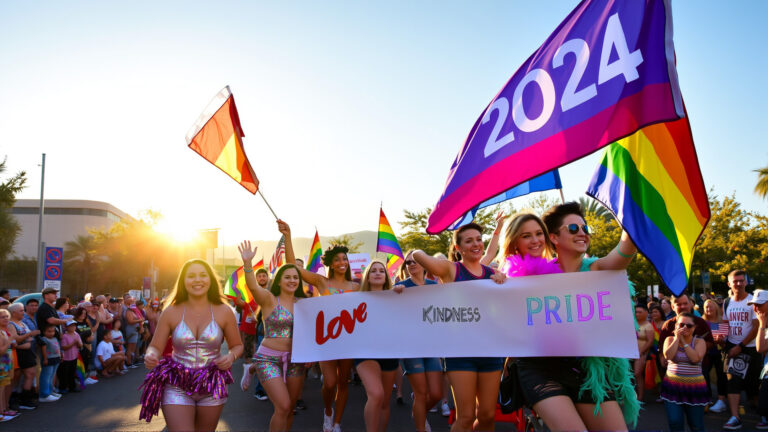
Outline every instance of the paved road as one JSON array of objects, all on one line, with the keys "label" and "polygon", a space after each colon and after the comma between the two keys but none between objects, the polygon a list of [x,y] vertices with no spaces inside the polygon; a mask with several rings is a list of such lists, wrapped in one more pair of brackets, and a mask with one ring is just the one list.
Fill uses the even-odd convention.
[{"label": "paved road", "polygon": [[[36,411],[26,411],[17,419],[0,425],[0,431],[24,430],[29,431],[160,431],[166,427],[161,414],[150,423],[139,421],[138,388],[145,373],[144,369],[133,369],[126,376],[105,380],[96,385],[88,386],[83,393],[64,396],[59,402],[43,404]],[[266,431],[272,411],[269,401],[259,401],[252,397],[252,393],[244,393],[233,384],[229,401],[225,407],[218,429],[224,431]],[[307,411],[300,411],[295,418],[293,431],[320,431],[322,422],[319,379],[309,379],[305,388],[304,398],[308,406]],[[345,432],[363,431],[364,427],[362,411],[366,395],[362,386],[350,384],[350,394],[348,406],[341,426]],[[668,430],[663,405],[651,402],[645,405],[637,430]],[[409,404],[397,405],[393,396],[389,431],[414,431]],[[727,419],[727,415],[711,413],[706,416],[707,430],[721,430],[721,426]],[[449,429],[447,420],[438,414],[429,414],[429,421],[434,431],[445,431]],[[743,430],[752,430],[758,419],[755,415],[747,413]],[[497,423],[496,431],[514,431],[514,425],[507,423]],[[241,366],[237,363],[234,368],[238,382]],[[405,394],[409,393],[406,387]]]}]

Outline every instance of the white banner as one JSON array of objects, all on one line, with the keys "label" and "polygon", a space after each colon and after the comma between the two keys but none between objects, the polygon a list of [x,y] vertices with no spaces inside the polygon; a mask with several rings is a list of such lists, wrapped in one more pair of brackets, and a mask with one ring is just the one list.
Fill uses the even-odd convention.
[{"label": "white banner", "polygon": [[357,293],[302,299],[295,305],[292,360],[298,362],[351,358],[478,357],[597,356],[628,358],[638,357],[633,311],[625,271],[601,271],[533,276],[508,279],[502,286],[490,280],[481,280],[407,288],[399,295],[393,291]]}]

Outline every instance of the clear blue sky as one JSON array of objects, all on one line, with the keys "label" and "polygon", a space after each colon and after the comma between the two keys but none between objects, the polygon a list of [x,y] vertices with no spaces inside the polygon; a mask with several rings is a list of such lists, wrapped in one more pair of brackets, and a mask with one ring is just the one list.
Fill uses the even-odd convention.
[{"label": "clear blue sky", "polygon": [[[104,200],[134,215],[148,207],[162,212],[174,223],[195,228],[220,227],[225,240],[279,237],[266,206],[185,147],[184,134],[213,95],[226,84],[232,86],[246,135],[246,148],[264,191],[278,215],[290,222],[296,235],[311,236],[316,225],[322,236],[376,228],[379,202],[393,223],[402,219],[402,210],[433,206],[441,192],[452,160],[478,115],[511,75],[578,2],[572,1],[532,2],[397,1],[375,2],[19,2],[0,2],[0,155],[7,155],[11,171],[28,170],[29,186],[20,197],[38,198],[40,153],[47,152],[46,197]],[[678,70],[706,185],[720,195],[734,193],[747,209],[766,213],[766,203],[753,194],[757,168],[768,165],[768,149],[764,137],[768,32],[764,21],[768,13],[768,1],[674,1],[673,8]],[[561,170],[567,200],[583,195],[597,162],[596,154]]]}]

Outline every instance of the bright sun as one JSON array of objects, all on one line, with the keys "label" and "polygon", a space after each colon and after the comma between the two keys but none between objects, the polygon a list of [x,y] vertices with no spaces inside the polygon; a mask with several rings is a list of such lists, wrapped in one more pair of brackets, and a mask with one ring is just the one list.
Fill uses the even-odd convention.
[{"label": "bright sun", "polygon": [[199,228],[193,227],[189,224],[179,220],[173,221],[164,218],[159,221],[155,227],[155,229],[158,233],[166,235],[174,241],[178,243],[188,243],[198,239],[199,235]]}]

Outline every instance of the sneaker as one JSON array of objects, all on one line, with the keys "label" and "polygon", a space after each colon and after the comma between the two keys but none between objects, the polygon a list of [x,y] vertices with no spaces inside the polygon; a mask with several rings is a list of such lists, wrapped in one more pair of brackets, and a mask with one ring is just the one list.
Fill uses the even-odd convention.
[{"label": "sneaker", "polygon": [[90,377],[87,377],[84,382],[86,385],[90,385],[98,383],[99,381],[94,379]]},{"label": "sneaker", "polygon": [[742,425],[742,421],[738,418],[734,416],[731,416],[729,420],[723,425],[723,429],[728,430],[736,430],[741,429]]},{"label": "sneaker", "polygon": [[134,363],[130,365],[129,368],[133,369],[138,368],[140,367],[138,363]]},{"label": "sneaker", "polygon": [[34,404],[30,401],[25,401],[19,404],[19,409],[24,410],[33,410],[37,408],[37,405]]},{"label": "sneaker", "polygon": [[7,421],[12,420],[19,416],[18,412],[16,415],[0,414],[0,422],[4,422]]},{"label": "sneaker", "polygon": [[709,411],[715,412],[718,413],[724,412],[727,408],[726,404],[721,399],[717,399],[719,400],[709,407]]},{"label": "sneaker", "polygon": [[244,369],[242,378],[241,379],[240,386],[243,391],[247,391],[250,385],[252,379],[252,375],[249,372],[250,364],[243,364]]},{"label": "sneaker", "polygon": [[323,410],[323,432],[333,432],[334,428],[333,421],[334,413],[332,409],[332,415],[328,416],[324,414],[325,411]]},{"label": "sneaker", "polygon": [[759,430],[768,430],[768,420],[766,420],[766,417],[761,417],[761,421],[756,424],[755,428]]},{"label": "sneaker", "polygon": [[298,399],[296,405],[295,409],[298,410],[305,410],[308,408],[303,400],[304,399]]},{"label": "sneaker", "polygon": [[54,402],[59,400],[58,398],[52,395],[50,395],[44,398],[39,398],[39,402]]},{"label": "sneaker", "polygon": [[441,405],[441,415],[444,417],[449,417],[450,415],[450,408],[448,405],[447,401],[443,401]]},{"label": "sneaker", "polygon": [[267,394],[263,391],[259,390],[260,391],[255,392],[254,397],[259,400],[262,401],[264,401],[268,399],[268,398]]},{"label": "sneaker", "polygon": [[58,399],[59,398],[61,398],[62,394],[54,391],[50,394],[52,395]]},{"label": "sneaker", "polygon": [[341,432],[341,428],[339,423],[336,423],[333,425],[332,432]]}]

